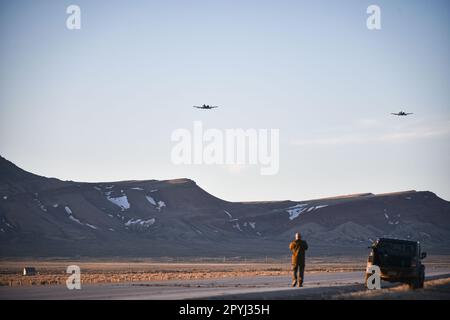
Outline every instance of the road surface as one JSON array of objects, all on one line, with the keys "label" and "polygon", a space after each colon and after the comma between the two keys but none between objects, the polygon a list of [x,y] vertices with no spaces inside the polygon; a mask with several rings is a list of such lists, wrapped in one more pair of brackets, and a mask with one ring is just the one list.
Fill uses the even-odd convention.
[{"label": "road surface", "polygon": [[[337,294],[354,292],[364,290],[363,280],[364,276],[362,272],[320,272],[306,274],[304,288],[290,288],[290,276],[263,276],[199,280],[169,281],[97,284],[86,284],[79,290],[68,290],[65,286],[57,285],[13,287],[0,287],[0,299],[94,299],[98,300],[113,299],[161,299],[165,300],[182,299],[308,299],[327,299]],[[450,277],[450,268],[427,272],[427,279],[433,279],[443,277]],[[393,285],[383,282],[382,287],[392,286]]]}]

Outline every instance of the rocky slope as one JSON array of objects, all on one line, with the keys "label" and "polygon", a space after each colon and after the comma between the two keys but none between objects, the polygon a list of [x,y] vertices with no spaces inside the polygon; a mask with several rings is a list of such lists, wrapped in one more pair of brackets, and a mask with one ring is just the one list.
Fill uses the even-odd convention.
[{"label": "rocky slope", "polygon": [[111,256],[172,257],[231,256],[254,257],[288,255],[287,245],[295,231],[301,231],[310,244],[310,255],[363,254],[371,240],[381,236],[391,236],[421,241],[428,252],[450,254],[450,203],[427,191],[420,192],[412,191],[376,195],[368,193],[307,201],[243,202],[227,202],[213,196],[188,179],[159,181],[155,180],[99,183],[83,183],[46,178],[24,171],[5,159],[0,157],[0,256],[57,256],[66,257],[89,256],[96,257]]}]

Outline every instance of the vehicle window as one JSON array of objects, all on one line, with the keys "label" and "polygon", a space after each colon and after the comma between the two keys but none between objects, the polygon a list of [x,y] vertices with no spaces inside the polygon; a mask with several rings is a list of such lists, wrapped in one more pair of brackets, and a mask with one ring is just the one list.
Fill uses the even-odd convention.
[{"label": "vehicle window", "polygon": [[383,251],[388,252],[391,254],[400,255],[406,255],[410,256],[415,254],[417,250],[417,245],[412,243],[405,243],[385,242],[380,242],[377,246],[379,250]]}]

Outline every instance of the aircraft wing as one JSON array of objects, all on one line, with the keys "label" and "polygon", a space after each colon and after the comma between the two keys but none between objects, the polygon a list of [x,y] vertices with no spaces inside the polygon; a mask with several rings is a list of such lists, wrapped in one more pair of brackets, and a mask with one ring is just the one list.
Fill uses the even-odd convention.
[{"label": "aircraft wing", "polygon": [[397,115],[398,116],[400,114],[396,113],[390,113],[393,115]]},{"label": "aircraft wing", "polygon": [[414,113],[406,113],[406,115],[409,115]]},{"label": "aircraft wing", "polygon": [[203,107],[197,106],[192,106],[195,108],[201,108]]}]

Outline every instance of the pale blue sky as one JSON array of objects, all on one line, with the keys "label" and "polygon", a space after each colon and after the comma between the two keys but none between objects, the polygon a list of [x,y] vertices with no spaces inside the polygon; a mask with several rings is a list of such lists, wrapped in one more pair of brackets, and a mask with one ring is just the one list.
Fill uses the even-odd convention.
[{"label": "pale blue sky", "polygon": [[[260,1],[0,1],[0,154],[27,170],[43,175],[80,181],[105,181],[129,179],[166,179],[182,177],[191,178],[211,193],[227,200],[251,200],[304,199],[360,192],[387,192],[412,189],[433,191],[450,201],[450,1],[418,1]],[[192,129],[194,120],[201,120],[206,128],[280,128],[280,172],[273,176],[260,176],[258,167],[231,168],[217,165],[175,166],[170,162],[171,132],[178,128]],[[369,31],[366,27],[366,7],[374,3],[381,7],[382,31]],[[66,7],[74,3],[81,7],[82,29],[77,31],[66,30]],[[196,110],[190,106],[203,103],[216,104],[222,107],[213,111]],[[414,112],[413,116],[400,118],[389,115],[402,109]]]}]

